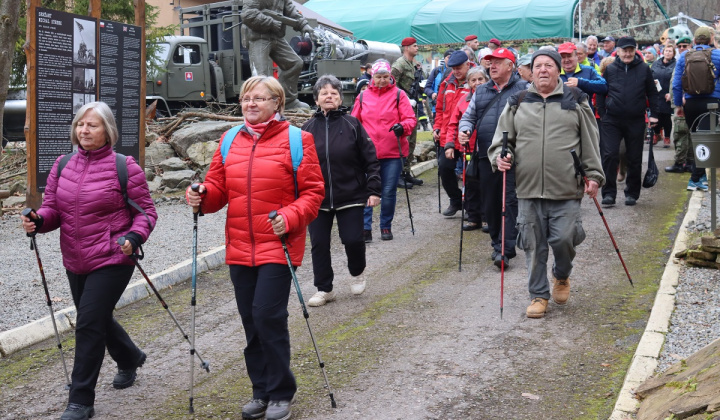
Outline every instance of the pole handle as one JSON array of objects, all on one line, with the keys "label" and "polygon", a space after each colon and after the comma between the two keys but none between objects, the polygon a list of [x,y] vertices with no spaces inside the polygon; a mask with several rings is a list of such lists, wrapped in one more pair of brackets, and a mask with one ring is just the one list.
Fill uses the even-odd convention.
[{"label": "pole handle", "polygon": [[584,180],[586,178],[586,174],[579,159],[574,148],[570,150],[574,163],[575,168],[577,173],[581,175]]},{"label": "pole handle", "polygon": [[508,139],[508,133],[507,131],[503,131],[502,145],[501,152],[501,158],[505,158],[507,155],[508,146],[507,148]]},{"label": "pole handle", "polygon": [[[27,208],[22,211],[21,215],[30,219],[34,222],[37,222],[38,218],[38,216],[34,208]],[[26,236],[31,238],[35,236],[35,232],[26,232]]]},{"label": "pole handle", "polygon": [[[200,184],[198,183],[193,183],[190,187],[192,191],[197,192],[199,192]],[[193,207],[193,213],[197,214],[200,210],[200,208],[198,205],[197,207]]]}]

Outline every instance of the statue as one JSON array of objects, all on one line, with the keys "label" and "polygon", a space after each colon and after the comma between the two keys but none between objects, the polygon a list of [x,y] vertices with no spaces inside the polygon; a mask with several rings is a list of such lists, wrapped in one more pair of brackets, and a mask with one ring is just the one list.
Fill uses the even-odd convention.
[{"label": "statue", "polygon": [[293,50],[284,38],[286,25],[290,26],[298,32],[314,34],[313,30],[295,8],[291,0],[244,0],[241,17],[243,25],[242,31],[243,45],[248,48],[252,75],[273,76],[273,61],[279,66],[278,79],[285,91],[286,97],[285,109],[300,108],[309,108],[309,106],[299,101],[297,91],[299,77],[302,70],[303,61]]}]

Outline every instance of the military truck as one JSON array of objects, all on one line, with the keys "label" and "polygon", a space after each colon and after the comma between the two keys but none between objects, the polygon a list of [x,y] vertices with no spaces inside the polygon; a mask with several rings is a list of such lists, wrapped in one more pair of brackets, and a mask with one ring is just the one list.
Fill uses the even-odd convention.
[{"label": "military truck", "polygon": [[[243,81],[252,76],[247,48],[243,44],[241,14],[243,0],[232,0],[221,2],[179,9],[181,36],[167,36],[160,45],[161,53],[157,64],[166,71],[153,73],[148,71],[146,92],[148,103],[158,100],[158,112],[171,114],[185,107],[205,106],[209,103],[236,104]],[[298,85],[299,99],[312,105],[312,86],[320,75],[333,74],[343,81],[346,105],[350,105],[354,99],[355,80],[360,74],[360,65],[384,58],[391,62],[401,56],[400,47],[394,44],[352,39],[349,31],[325,19],[299,4],[295,4],[314,30],[313,34],[300,34],[287,27],[286,39],[303,61],[303,68]],[[273,16],[289,24],[287,17]]]}]

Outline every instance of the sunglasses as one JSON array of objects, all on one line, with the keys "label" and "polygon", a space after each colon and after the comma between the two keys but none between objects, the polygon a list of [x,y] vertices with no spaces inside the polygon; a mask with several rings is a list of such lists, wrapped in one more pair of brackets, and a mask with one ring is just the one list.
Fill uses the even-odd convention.
[{"label": "sunglasses", "polygon": [[679,49],[687,49],[691,46],[687,44],[678,44],[677,47]]}]

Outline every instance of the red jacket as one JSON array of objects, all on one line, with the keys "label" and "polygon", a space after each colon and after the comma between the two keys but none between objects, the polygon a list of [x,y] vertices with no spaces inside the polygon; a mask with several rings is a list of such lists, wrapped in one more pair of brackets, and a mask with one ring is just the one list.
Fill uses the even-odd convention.
[{"label": "red jacket", "polygon": [[362,104],[360,104],[360,95],[356,98],[351,115],[359,120],[373,142],[376,149],[378,159],[399,158],[398,147],[398,141],[394,133],[390,129],[395,123],[400,123],[404,129],[404,134],[400,139],[403,157],[407,157],[409,152],[407,136],[411,134],[417,123],[415,113],[406,94],[393,84],[380,88],[376,87],[373,80],[367,90],[362,92]]},{"label": "red jacket", "polygon": [[439,144],[444,149],[448,139],[448,125],[454,110],[457,103],[466,98],[467,94],[471,92],[466,82],[459,86],[454,74],[450,74],[440,85],[436,102],[436,114],[434,126],[435,130],[440,130],[440,137]]},{"label": "red jacket", "polygon": [[300,266],[304,255],[307,225],[315,219],[324,196],[324,182],[316,151],[313,137],[310,133],[302,132],[303,159],[298,168],[297,178],[299,198],[295,199],[295,191],[291,155],[289,147],[288,121],[271,120],[261,137],[255,141],[246,129],[241,130],[233,142],[223,166],[220,148],[216,150],[204,183],[207,190],[200,209],[205,213],[217,212],[227,204],[226,237],[226,264],[231,265],[256,266],[270,263],[287,264],[279,237],[273,233],[272,227],[268,220],[268,214],[274,209],[284,217],[288,234],[287,243],[293,265]]},{"label": "red jacket", "polygon": [[[444,148],[452,148],[462,151],[462,145],[457,141],[459,132],[458,129],[459,123],[471,100],[473,91],[467,94],[457,102],[447,125],[447,135]],[[466,152],[471,152],[474,150],[476,138],[476,132],[474,129],[470,137]]]}]

